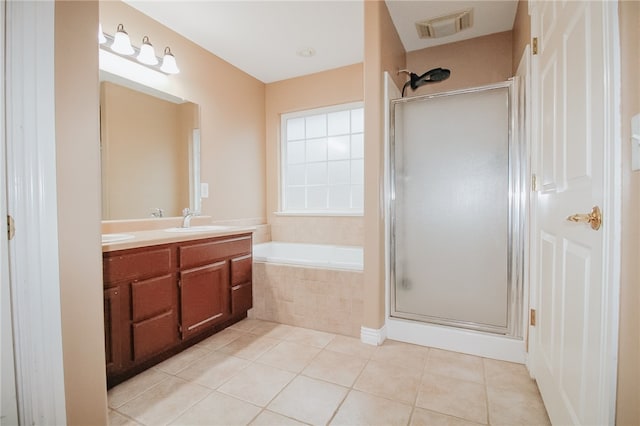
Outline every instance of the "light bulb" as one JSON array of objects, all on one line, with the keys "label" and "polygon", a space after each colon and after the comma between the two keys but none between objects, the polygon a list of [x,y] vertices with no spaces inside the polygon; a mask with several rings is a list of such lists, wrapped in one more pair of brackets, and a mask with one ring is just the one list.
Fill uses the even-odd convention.
[{"label": "light bulb", "polygon": [[156,65],[158,62],[155,52],[149,40],[148,36],[144,36],[142,42],[139,53],[137,57],[138,61],[144,64],[151,65]]},{"label": "light bulb", "polygon": [[177,64],[174,56],[171,52],[169,47],[165,47],[164,54],[160,70],[168,74],[176,74],[180,72],[177,66]]},{"label": "light bulb", "polygon": [[125,55],[131,55],[135,53],[130,41],[130,39],[127,33],[124,29],[123,24],[119,24],[117,29],[111,49],[115,52]]}]

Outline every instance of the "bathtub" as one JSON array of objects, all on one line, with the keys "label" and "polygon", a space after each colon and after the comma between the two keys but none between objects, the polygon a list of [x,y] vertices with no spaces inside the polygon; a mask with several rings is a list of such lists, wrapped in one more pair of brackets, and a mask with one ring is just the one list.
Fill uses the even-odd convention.
[{"label": "bathtub", "polygon": [[352,246],[341,246],[321,244],[291,243],[281,242],[270,242],[266,243],[253,245],[253,261],[272,263],[295,265],[320,268],[342,269],[358,271],[363,271],[363,251],[362,247]]},{"label": "bathtub", "polygon": [[363,311],[363,256],[362,247],[274,242],[253,245],[253,308],[248,312],[248,317],[333,333],[358,337],[362,323]]}]

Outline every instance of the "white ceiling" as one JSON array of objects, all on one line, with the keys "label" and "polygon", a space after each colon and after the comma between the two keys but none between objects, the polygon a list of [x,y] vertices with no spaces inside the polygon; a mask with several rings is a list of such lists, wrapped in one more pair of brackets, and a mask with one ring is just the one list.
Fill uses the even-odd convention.
[{"label": "white ceiling", "polygon": [[[123,0],[130,5],[261,81],[268,83],[357,63],[363,61],[364,38],[363,7],[361,0],[239,1],[227,1]],[[413,1],[385,0],[406,50],[408,51],[512,29],[517,2],[509,0],[491,1]],[[456,35],[440,39],[436,42],[419,39],[413,23],[466,9],[474,6],[474,27]],[[301,57],[295,53],[305,48],[313,48],[317,54],[311,57]],[[174,52],[178,60],[180,52]]]}]

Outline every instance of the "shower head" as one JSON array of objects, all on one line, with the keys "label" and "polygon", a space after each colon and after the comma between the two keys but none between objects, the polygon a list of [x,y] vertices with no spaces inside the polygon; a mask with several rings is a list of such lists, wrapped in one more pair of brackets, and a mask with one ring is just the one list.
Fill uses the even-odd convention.
[{"label": "shower head", "polygon": [[[402,92],[402,96],[404,96],[404,93],[407,86],[410,86],[412,90],[416,90],[417,88],[426,84],[440,82],[448,79],[451,73],[450,69],[439,68],[435,68],[430,70],[419,76],[412,72],[407,72],[410,77],[410,80],[406,82],[403,88]],[[407,71],[405,70],[401,70],[402,73]]]},{"label": "shower head", "polygon": [[417,74],[413,73],[410,74],[410,83],[412,90],[416,90],[419,87],[426,84],[439,82],[448,79],[451,73],[449,69],[438,68],[434,68],[419,76]]}]

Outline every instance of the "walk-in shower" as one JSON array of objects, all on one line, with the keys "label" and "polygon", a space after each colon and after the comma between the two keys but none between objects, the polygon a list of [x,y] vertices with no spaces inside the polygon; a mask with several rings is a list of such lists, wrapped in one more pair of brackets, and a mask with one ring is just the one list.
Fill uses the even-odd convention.
[{"label": "walk-in shower", "polygon": [[390,189],[390,317],[516,337],[522,336],[523,188],[523,152],[514,139],[513,82],[502,83],[465,90],[393,100],[391,105],[389,157]]}]

